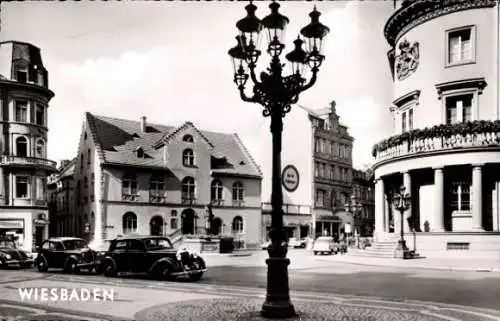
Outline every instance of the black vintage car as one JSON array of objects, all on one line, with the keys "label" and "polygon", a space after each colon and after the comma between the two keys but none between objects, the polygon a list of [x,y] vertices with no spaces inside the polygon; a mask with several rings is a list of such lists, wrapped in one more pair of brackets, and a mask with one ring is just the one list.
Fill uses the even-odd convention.
[{"label": "black vintage car", "polygon": [[38,255],[35,261],[35,264],[40,272],[47,272],[49,268],[53,268],[62,269],[66,272],[71,273],[77,273],[83,269],[92,270],[97,268],[100,264],[100,262],[97,258],[97,252],[89,248],[87,243],[84,239],[72,237],[58,237],[56,238],[51,238],[43,242],[41,246],[37,248]]},{"label": "black vintage car", "polygon": [[168,238],[159,236],[130,236],[128,237],[122,237],[112,240],[108,251],[102,262],[101,270],[103,271],[105,276],[114,277],[121,273],[146,273],[156,278],[167,280],[171,280],[181,276],[187,276],[192,280],[199,280],[207,269],[204,260],[197,255],[186,250],[176,251]]},{"label": "black vintage car", "polygon": [[32,266],[34,261],[31,253],[28,253],[21,249],[18,249],[13,239],[4,236],[0,236],[0,268],[6,268],[15,267],[28,268]]}]

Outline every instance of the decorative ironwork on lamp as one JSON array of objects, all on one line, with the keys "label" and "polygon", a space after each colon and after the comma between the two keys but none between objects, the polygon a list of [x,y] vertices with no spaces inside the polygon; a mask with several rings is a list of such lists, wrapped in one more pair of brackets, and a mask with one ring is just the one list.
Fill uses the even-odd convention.
[{"label": "decorative ironwork on lamp", "polygon": [[[263,116],[271,118],[271,131],[273,139],[272,158],[272,194],[271,198],[272,208],[271,216],[272,220],[270,234],[271,244],[268,248],[269,258],[266,262],[268,266],[267,293],[261,312],[262,316],[275,318],[296,316],[294,307],[290,301],[288,279],[288,266],[290,262],[287,258],[286,235],[283,225],[283,198],[281,182],[281,154],[283,118],[291,109],[291,105],[297,103],[300,93],[310,88],[315,84],[320,66],[325,58],[322,54],[323,42],[330,29],[319,22],[320,12],[315,9],[310,13],[311,22],[300,31],[301,35],[294,42],[294,49],[284,57],[290,62],[291,74],[287,76],[283,75],[283,65],[279,58],[285,48],[283,41],[289,19],[279,12],[280,5],[274,1],[269,6],[271,13],[261,20],[255,16],[257,8],[251,1],[245,8],[247,15],[236,23],[240,35],[236,37],[237,45],[228,51],[233,61],[234,75],[234,81],[239,91],[241,99],[246,102],[259,103],[263,108]],[[267,35],[267,52],[271,58],[270,66],[257,77],[256,65],[261,54],[259,47],[263,29]],[[250,78],[253,85],[252,96],[246,96],[245,87]],[[305,71],[308,66],[312,74],[307,82]],[[301,47],[305,44],[306,50]]]}]

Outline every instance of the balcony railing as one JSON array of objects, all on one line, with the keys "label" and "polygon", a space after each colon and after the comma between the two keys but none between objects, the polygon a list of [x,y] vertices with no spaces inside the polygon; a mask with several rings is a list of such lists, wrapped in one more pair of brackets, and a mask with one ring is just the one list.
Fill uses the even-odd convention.
[{"label": "balcony railing", "polygon": [[[311,210],[310,206],[306,205],[285,204],[283,204],[282,208],[285,214],[311,214]],[[265,212],[271,212],[272,208],[272,207],[271,203],[262,203],[262,211]]]},{"label": "balcony railing", "polygon": [[140,197],[140,195],[134,194],[122,194],[122,199],[123,201],[127,201],[134,202],[139,201]]},{"label": "balcony railing", "polygon": [[500,146],[500,121],[479,121],[447,125],[441,125],[428,128],[422,130],[418,129],[395,136],[389,138],[377,144],[373,147],[372,154],[378,161],[425,152],[448,150],[459,148],[466,148],[496,146]]},{"label": "balcony railing", "polygon": [[166,203],[166,197],[164,196],[154,195],[150,195],[150,199],[149,197],[150,203]]},{"label": "balcony railing", "polygon": [[186,205],[194,205],[196,203],[196,199],[195,197],[191,197],[183,196],[181,199],[181,204]]},{"label": "balcony railing", "polygon": [[1,159],[2,159],[2,164],[7,165],[20,165],[41,166],[55,168],[57,167],[57,163],[54,161],[42,158],[30,157],[15,156],[9,155],[3,155]]},{"label": "balcony railing", "polygon": [[245,201],[243,200],[232,200],[232,206],[237,207],[241,207],[245,206]]},{"label": "balcony railing", "polygon": [[223,206],[224,204],[224,200],[222,199],[212,199],[210,202],[211,205],[216,206]]}]

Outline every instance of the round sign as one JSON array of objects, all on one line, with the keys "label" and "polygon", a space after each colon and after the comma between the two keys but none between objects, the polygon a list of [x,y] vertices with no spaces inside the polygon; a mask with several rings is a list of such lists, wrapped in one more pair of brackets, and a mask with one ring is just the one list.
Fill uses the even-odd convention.
[{"label": "round sign", "polygon": [[282,184],[284,187],[288,192],[293,192],[298,188],[299,182],[299,175],[298,171],[296,167],[292,165],[288,165],[283,169],[282,176]]}]

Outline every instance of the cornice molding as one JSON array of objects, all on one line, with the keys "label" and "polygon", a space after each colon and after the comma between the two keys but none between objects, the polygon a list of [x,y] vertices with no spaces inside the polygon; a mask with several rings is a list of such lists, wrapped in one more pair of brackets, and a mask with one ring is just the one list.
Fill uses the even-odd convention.
[{"label": "cornice molding", "polygon": [[418,1],[410,2],[405,6],[397,10],[388,20],[384,28],[384,35],[390,46],[394,47],[397,41],[408,31],[416,26],[435,18],[459,11],[471,9],[493,7],[497,4],[497,0],[444,0],[440,1],[430,0],[420,0]]},{"label": "cornice molding", "polygon": [[487,83],[484,77],[481,78],[476,78],[464,79],[437,84],[435,85],[438,95],[438,99],[442,99],[443,93],[448,91],[460,89],[478,89],[478,94],[482,94],[483,90],[487,85]]},{"label": "cornice molding", "polygon": [[417,106],[418,104],[421,91],[419,90],[414,90],[400,97],[393,101],[393,105],[399,108],[400,108],[409,102],[415,101]]}]

